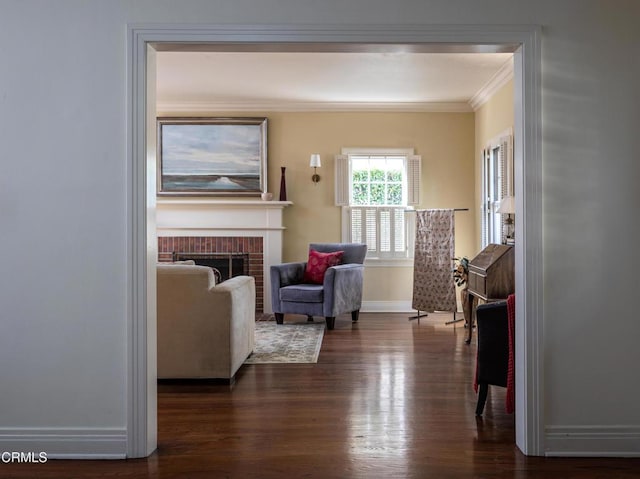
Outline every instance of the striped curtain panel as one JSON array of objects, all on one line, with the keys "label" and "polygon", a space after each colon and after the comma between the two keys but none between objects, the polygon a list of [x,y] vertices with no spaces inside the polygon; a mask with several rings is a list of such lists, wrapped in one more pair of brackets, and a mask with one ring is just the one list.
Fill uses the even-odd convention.
[{"label": "striped curtain panel", "polygon": [[455,312],[457,308],[455,284],[453,277],[453,260],[455,252],[454,235],[454,209],[435,209],[433,210],[416,210],[416,236],[414,258],[414,277],[412,306],[414,310],[427,312],[440,311]]}]

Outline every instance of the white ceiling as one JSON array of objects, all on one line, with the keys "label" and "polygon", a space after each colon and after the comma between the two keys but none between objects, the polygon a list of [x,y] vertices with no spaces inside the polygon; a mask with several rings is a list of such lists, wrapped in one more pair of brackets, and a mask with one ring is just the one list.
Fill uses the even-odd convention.
[{"label": "white ceiling", "polygon": [[512,73],[512,53],[419,53],[397,52],[364,53],[348,52],[329,53],[323,52],[174,52],[157,53],[157,100],[158,110],[253,109],[271,108],[280,109],[327,109],[345,107],[409,108],[418,105],[415,109],[429,109],[429,106],[441,105],[443,109],[470,111],[475,97],[499,78]]}]

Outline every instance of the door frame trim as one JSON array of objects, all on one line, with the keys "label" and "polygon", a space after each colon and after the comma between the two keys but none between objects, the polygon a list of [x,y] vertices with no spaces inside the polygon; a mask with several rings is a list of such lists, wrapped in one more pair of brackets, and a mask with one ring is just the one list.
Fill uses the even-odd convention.
[{"label": "door frame trim", "polygon": [[329,46],[355,51],[394,50],[403,51],[459,51],[463,52],[514,51],[514,155],[516,203],[515,229],[518,240],[516,251],[516,445],[527,455],[544,455],[543,300],[541,85],[541,27],[533,25],[336,25],[190,25],[178,24],[128,25],[127,58],[127,225],[127,256],[129,268],[127,272],[127,419],[128,457],[145,457],[156,448],[157,413],[154,406],[155,396],[155,344],[155,280],[148,277],[149,251],[156,230],[147,224],[155,214],[155,187],[149,192],[148,168],[156,168],[147,158],[148,151],[146,122],[150,107],[147,94],[148,76],[156,73],[147,71],[148,52],[157,49],[188,48],[189,44],[215,44],[233,48],[251,45],[273,49],[293,45],[320,50]]}]

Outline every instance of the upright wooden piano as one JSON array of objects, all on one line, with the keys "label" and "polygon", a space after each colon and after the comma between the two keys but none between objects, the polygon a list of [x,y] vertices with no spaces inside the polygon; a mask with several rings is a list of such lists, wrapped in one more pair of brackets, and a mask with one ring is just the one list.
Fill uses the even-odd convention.
[{"label": "upright wooden piano", "polygon": [[468,296],[470,315],[470,321],[465,342],[469,344],[471,340],[475,314],[473,306],[476,298],[489,302],[507,298],[511,294],[515,292],[515,262],[514,247],[510,245],[498,244],[490,244],[469,262],[468,285]]}]

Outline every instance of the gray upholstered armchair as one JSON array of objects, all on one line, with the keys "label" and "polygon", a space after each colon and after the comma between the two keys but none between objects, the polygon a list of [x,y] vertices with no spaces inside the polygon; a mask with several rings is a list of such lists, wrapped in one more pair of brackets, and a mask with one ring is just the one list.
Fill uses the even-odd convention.
[{"label": "gray upholstered armchair", "polygon": [[334,329],[336,315],[351,312],[353,322],[357,321],[362,301],[364,262],[367,250],[366,244],[352,243],[311,243],[309,249],[324,253],[339,251],[344,251],[341,264],[329,267],[326,271],[322,284],[310,284],[303,281],[307,262],[287,263],[270,267],[272,305],[277,324],[283,323],[285,313],[307,315],[310,320],[315,316],[325,316],[328,330]]}]

